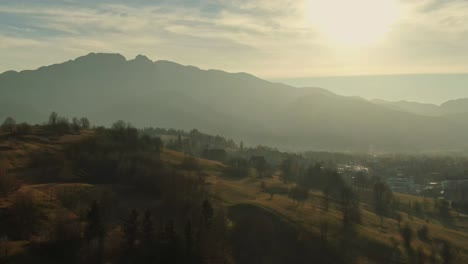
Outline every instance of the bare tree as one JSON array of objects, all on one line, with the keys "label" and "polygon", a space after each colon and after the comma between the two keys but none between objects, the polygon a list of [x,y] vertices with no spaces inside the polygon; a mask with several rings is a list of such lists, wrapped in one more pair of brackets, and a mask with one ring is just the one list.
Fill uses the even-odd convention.
[{"label": "bare tree", "polygon": [[52,126],[55,126],[57,124],[58,118],[59,117],[57,113],[56,112],[52,112],[49,117],[49,119],[48,124]]},{"label": "bare tree", "polygon": [[14,132],[16,125],[16,121],[11,117],[7,117],[3,123],[1,127],[2,127],[2,130],[9,132]]},{"label": "bare tree", "polygon": [[80,121],[80,125],[82,129],[89,129],[90,127],[90,121],[87,119],[89,118],[83,117],[78,121]]}]

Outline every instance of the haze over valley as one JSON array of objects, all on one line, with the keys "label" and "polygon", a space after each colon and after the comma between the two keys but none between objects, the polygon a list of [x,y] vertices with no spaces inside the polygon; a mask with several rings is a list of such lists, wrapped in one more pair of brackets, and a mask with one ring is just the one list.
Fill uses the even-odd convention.
[{"label": "haze over valley", "polygon": [[105,0],[1,0],[0,5],[0,264],[340,264],[468,264],[468,48],[468,1],[464,0]]}]

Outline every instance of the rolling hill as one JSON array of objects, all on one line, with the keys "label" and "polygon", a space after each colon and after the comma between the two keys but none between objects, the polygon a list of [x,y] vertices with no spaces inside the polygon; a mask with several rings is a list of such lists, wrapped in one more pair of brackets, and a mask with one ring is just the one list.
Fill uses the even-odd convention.
[{"label": "rolling hill", "polygon": [[[342,230],[342,214],[339,203],[332,199],[330,209],[324,209],[324,193],[312,188],[306,201],[300,205],[287,196],[294,184],[285,184],[276,172],[271,178],[259,178],[249,174],[236,178],[224,176],[223,171],[228,165],[216,161],[195,158],[200,170],[199,175],[213,200],[223,207],[230,224],[221,230],[229,234],[229,251],[236,261],[230,263],[411,263],[400,235],[400,225],[395,217],[385,217],[382,223],[374,211],[371,200],[362,199],[360,205],[363,221],[356,225],[351,237],[346,237]],[[165,197],[147,193],[134,186],[117,182],[107,183],[97,183],[95,178],[85,181],[76,174],[81,172],[75,168],[67,153],[71,146],[83,143],[98,136],[99,132],[91,130],[58,136],[49,133],[37,126],[32,133],[18,137],[1,134],[3,140],[0,145],[0,164],[5,165],[9,172],[22,181],[21,187],[5,197],[0,197],[0,215],[8,211],[17,197],[29,193],[45,215],[43,229],[48,230],[56,225],[56,215],[64,215],[70,225],[84,226],[80,215],[97,196],[102,204],[112,209],[108,212],[105,258],[110,259],[122,241],[121,220],[132,208],[141,211],[150,208],[160,213],[174,207],[160,207]],[[449,241],[457,255],[453,263],[466,263],[468,256],[468,216],[453,212],[451,225],[439,221],[436,215],[436,207],[429,199],[403,194],[395,194],[399,204],[397,213],[402,215],[403,223],[411,225],[416,231],[426,225],[430,230],[430,241],[415,237],[412,242],[413,248],[441,263],[437,246],[440,241]],[[10,263],[70,263],[63,261],[50,262],[61,254],[37,254],[39,249],[45,250],[51,231],[41,231],[31,239],[20,238],[3,241]],[[179,173],[175,178],[192,175],[194,171],[185,171],[181,166],[187,156],[183,153],[164,148],[160,154],[161,163]],[[30,162],[43,153],[53,154],[63,167],[55,178],[44,178],[56,164],[41,164],[46,170],[31,166]],[[423,214],[419,214],[407,205],[415,202],[428,205]],[[262,184],[275,190],[274,197],[261,189]],[[0,232],[11,228],[3,222],[5,218],[0,218]],[[356,189],[360,197],[366,197],[370,190]],[[162,169],[155,163],[146,163],[152,171]],[[324,223],[328,224],[326,234],[323,229]],[[225,263],[214,260],[204,263]],[[65,259],[71,259],[74,255],[66,255]],[[211,252],[216,252],[211,245]],[[185,213],[181,219],[186,220]]]},{"label": "rolling hill", "polygon": [[319,88],[298,88],[278,83],[269,82],[245,73],[229,73],[217,70],[204,70],[167,61],[152,61],[141,55],[129,61],[119,54],[91,54],[62,63],[20,72],[9,71],[0,75],[0,120],[12,115],[16,120],[36,123],[45,121],[52,110],[67,116],[87,116],[95,125],[108,125],[119,119],[127,120],[138,127],[153,126],[187,129],[197,128],[208,133],[221,134],[252,144],[265,144],[277,146],[284,149],[354,151],[440,151],[465,150],[468,146],[468,125],[453,119],[437,116],[427,116],[373,103],[357,97],[340,96]]}]

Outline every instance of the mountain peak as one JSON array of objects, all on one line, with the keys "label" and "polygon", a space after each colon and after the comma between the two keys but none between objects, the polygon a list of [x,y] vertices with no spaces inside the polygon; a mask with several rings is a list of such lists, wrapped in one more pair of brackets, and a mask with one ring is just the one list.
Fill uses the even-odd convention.
[{"label": "mountain peak", "polygon": [[126,62],[126,58],[122,55],[118,53],[89,53],[89,54],[79,57],[74,60],[76,62],[91,62],[95,63],[104,62],[109,62],[113,63],[122,62]]},{"label": "mountain peak", "polygon": [[147,56],[140,54],[136,56],[134,60],[137,61],[152,62]]},{"label": "mountain peak", "polygon": [[145,66],[153,64],[153,60],[152,62],[147,56],[139,54],[134,59],[129,61],[130,63],[134,63],[136,64]]}]

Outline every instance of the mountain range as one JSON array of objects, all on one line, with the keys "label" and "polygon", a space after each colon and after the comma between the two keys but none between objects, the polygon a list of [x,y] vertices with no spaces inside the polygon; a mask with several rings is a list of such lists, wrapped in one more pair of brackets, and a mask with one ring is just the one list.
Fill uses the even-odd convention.
[{"label": "mountain range", "polygon": [[431,151],[455,151],[468,149],[468,99],[449,101],[439,106],[409,102],[391,102],[380,100],[369,101],[359,97],[341,96],[320,88],[299,88],[279,83],[269,82],[246,73],[229,73],[217,70],[204,70],[191,66],[185,66],[169,61],[153,61],[141,55],[129,60],[119,54],[92,53],[63,63],[20,72],[10,71],[0,74],[0,118],[13,117],[18,121],[37,123],[46,121],[50,112],[55,111],[64,116],[87,116],[95,125],[109,125],[119,119],[126,120],[138,127],[152,126],[183,129],[195,128],[208,133],[219,134],[243,141],[247,144],[265,144],[285,149],[370,152]]},{"label": "mountain range", "polygon": [[398,110],[421,115],[430,116],[447,116],[457,114],[468,113],[468,98],[462,98],[460,99],[452,100],[445,102],[440,105],[424,103],[401,101],[392,102],[379,99],[372,100],[373,103],[391,108],[391,109]]}]

